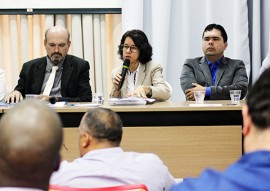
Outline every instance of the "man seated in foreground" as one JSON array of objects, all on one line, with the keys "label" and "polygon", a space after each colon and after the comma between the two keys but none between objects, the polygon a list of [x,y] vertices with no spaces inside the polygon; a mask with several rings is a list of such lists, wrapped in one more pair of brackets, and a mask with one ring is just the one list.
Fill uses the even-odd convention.
[{"label": "man seated in foreground", "polygon": [[103,108],[96,108],[90,110],[84,115],[78,128],[79,138],[79,149],[81,157],[71,162],[63,161],[60,165],[59,171],[54,173],[49,184],[74,187],[96,187],[115,186],[127,184],[145,184],[150,191],[167,191],[175,182],[173,177],[158,156],[148,153],[143,154],[132,152],[125,152],[120,148],[120,144],[122,137],[122,129],[123,125],[121,120],[117,113],[109,109]]},{"label": "man seated in foreground", "polygon": [[3,115],[0,124],[0,190],[48,190],[49,180],[52,172],[58,169],[59,165],[60,157],[59,153],[62,142],[63,133],[62,132],[62,126],[58,115],[45,104],[43,102],[36,100],[27,100],[29,101],[24,101],[11,108],[7,113]]},{"label": "man seated in foreground", "polygon": [[260,77],[248,93],[246,103],[242,108],[243,122],[244,147],[245,153],[238,161],[223,172],[220,172],[210,169],[205,170],[198,179],[186,179],[181,183],[173,187],[170,191],[237,191],[266,191],[270,189],[270,115],[270,69],[267,69]]}]

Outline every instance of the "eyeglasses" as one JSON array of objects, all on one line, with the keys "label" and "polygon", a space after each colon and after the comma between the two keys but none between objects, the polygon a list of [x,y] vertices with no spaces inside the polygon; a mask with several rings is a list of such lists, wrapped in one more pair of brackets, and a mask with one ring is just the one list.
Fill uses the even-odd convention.
[{"label": "eyeglasses", "polygon": [[133,45],[131,46],[125,45],[121,45],[122,50],[126,52],[129,48],[130,52],[135,53],[136,53],[138,48],[137,47]]}]

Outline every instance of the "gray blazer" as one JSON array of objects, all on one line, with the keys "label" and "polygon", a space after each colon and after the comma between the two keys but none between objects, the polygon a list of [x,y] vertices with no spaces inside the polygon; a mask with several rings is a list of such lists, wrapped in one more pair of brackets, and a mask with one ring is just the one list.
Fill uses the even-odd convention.
[{"label": "gray blazer", "polygon": [[193,87],[192,83],[197,83],[205,87],[211,87],[211,93],[210,97],[204,99],[217,100],[226,100],[230,99],[230,95],[229,90],[241,90],[241,99],[243,99],[247,92],[248,83],[248,79],[245,66],[243,62],[244,61],[232,59],[224,57],[218,68],[218,70],[216,78],[216,82],[215,86],[212,86],[212,78],[210,69],[205,57],[199,57],[192,59],[187,59],[184,64],[182,69],[182,73],[180,78],[180,82],[183,92],[184,92],[188,89]]},{"label": "gray blazer", "polygon": [[[163,101],[167,100],[171,97],[171,93],[170,89],[164,79],[162,73],[163,69],[161,65],[160,64],[156,64],[152,62],[149,62],[145,64],[141,64],[139,68],[139,74],[135,88],[141,85],[151,86],[152,90],[152,98],[156,99],[158,101]],[[126,80],[125,80],[121,89],[121,97],[126,97],[127,91],[127,85]],[[115,68],[112,72],[112,79],[114,79],[117,74],[121,73],[122,69],[122,66]],[[114,90],[114,85],[112,88],[112,93]]]}]

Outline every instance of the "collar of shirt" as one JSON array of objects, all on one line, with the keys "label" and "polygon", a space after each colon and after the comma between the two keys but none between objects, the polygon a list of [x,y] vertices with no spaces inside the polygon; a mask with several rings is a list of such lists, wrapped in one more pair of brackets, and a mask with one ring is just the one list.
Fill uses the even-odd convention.
[{"label": "collar of shirt", "polygon": [[[51,72],[52,68],[54,65],[50,59],[47,57],[49,56],[46,57],[47,61],[46,70],[47,72]],[[57,64],[58,68],[57,72],[61,70],[63,67],[63,63],[65,59],[65,57],[61,62]]]},{"label": "collar of shirt", "polygon": [[120,147],[110,147],[112,148],[107,148],[97,149],[87,152],[86,154],[82,156],[82,158],[86,158],[93,155],[95,156],[100,155],[106,154],[110,152],[115,153],[122,153],[124,152],[122,148]]},{"label": "collar of shirt", "polygon": [[[61,94],[61,80],[63,67],[63,63],[65,59],[65,57],[61,62],[57,64],[58,68],[58,71],[57,69],[54,82],[50,95],[53,96],[58,97],[62,97]],[[51,60],[50,60],[47,55],[47,62],[45,75],[42,86],[41,92],[43,92],[52,70],[52,68],[54,65]]]},{"label": "collar of shirt", "polygon": [[218,67],[224,57],[223,55],[220,59],[219,59],[214,63],[213,63],[210,61],[209,61],[207,57],[205,57],[208,64],[211,69],[211,66],[214,64],[216,64]]},{"label": "collar of shirt", "polygon": [[140,63],[139,63],[136,70],[133,72],[132,72],[129,70],[127,71],[129,75],[135,73],[139,73]]},{"label": "collar of shirt", "polygon": [[212,85],[215,86],[216,76],[218,69],[218,67],[221,62],[223,58],[222,56],[220,59],[219,59],[214,63],[210,62],[207,58],[206,56],[206,60],[209,66],[211,73],[212,81]]}]

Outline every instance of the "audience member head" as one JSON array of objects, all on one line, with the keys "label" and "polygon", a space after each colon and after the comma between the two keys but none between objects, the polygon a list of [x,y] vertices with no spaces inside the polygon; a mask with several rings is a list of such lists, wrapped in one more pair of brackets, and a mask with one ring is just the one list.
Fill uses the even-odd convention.
[{"label": "audience member head", "polygon": [[[135,57],[141,64],[145,64],[150,61],[152,60],[152,55],[153,55],[152,51],[152,47],[150,44],[146,35],[143,31],[134,29],[134,30],[127,31],[122,37],[120,43],[120,44],[118,47],[118,55],[119,53],[121,59],[123,60],[126,59],[130,59],[131,61],[132,63],[132,56],[131,59],[129,54],[128,56],[126,53],[128,51],[137,55],[137,57]],[[132,45],[129,44],[131,43]],[[130,50],[129,48],[130,46]]]},{"label": "audience member head", "polygon": [[228,45],[227,40],[228,38],[225,30],[221,25],[215,24],[211,24],[205,27],[202,37],[202,49],[204,53],[205,56],[213,63],[222,58],[226,49]]},{"label": "audience member head", "polygon": [[67,29],[61,26],[54,26],[46,30],[45,35],[44,45],[47,53],[48,58],[53,62],[51,63],[57,64],[61,62],[65,57],[69,49],[71,43],[70,40],[70,34]]},{"label": "audience member head", "polygon": [[119,147],[122,137],[122,129],[123,125],[121,120],[118,114],[113,111],[109,109],[103,108],[96,108],[90,110],[86,112],[81,121],[79,128],[79,139],[80,155],[82,156],[88,152],[97,149],[115,147]]},{"label": "audience member head", "polygon": [[245,137],[244,146],[246,152],[250,152],[258,150],[270,150],[270,87],[270,68],[263,73],[251,88],[247,94],[246,103],[243,107],[242,111],[243,115],[243,120],[244,124],[243,133]]},{"label": "audience member head", "polygon": [[0,187],[22,187],[46,190],[48,189],[49,181],[51,175],[53,171],[57,170],[60,161],[60,157],[59,153],[62,142],[62,127],[60,119],[57,114],[41,101],[37,100],[29,100],[19,103],[4,114],[0,122]]}]

